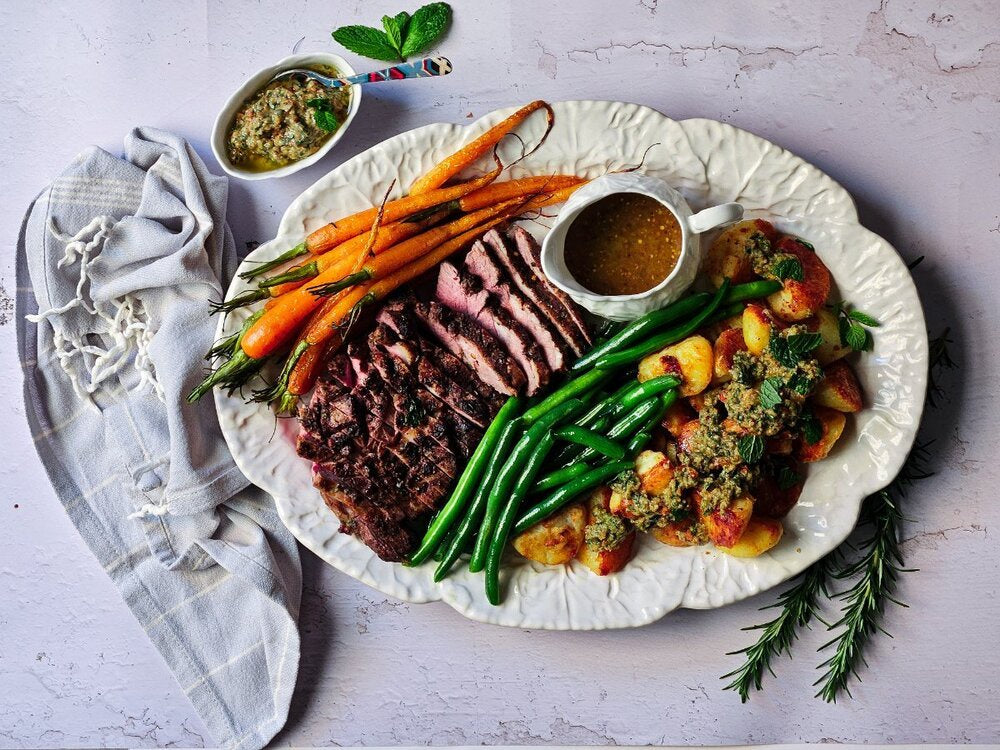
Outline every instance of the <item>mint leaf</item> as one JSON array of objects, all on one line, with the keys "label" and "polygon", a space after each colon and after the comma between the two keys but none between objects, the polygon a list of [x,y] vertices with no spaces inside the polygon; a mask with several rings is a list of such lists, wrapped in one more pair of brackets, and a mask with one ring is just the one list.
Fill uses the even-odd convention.
[{"label": "mint leaf", "polygon": [[848,314],[849,318],[862,324],[871,327],[880,327],[880,322],[873,317],[859,310],[851,310]]},{"label": "mint leaf", "polygon": [[777,278],[781,280],[789,279],[799,281],[803,281],[803,269],[800,261],[794,257],[786,257],[776,262],[771,270]]},{"label": "mint leaf", "polygon": [[323,109],[319,109],[314,112],[314,118],[317,126],[326,131],[333,132],[338,128],[340,124],[333,112]]},{"label": "mint leaf", "polygon": [[364,26],[355,25],[338,28],[331,33],[335,41],[350,51],[368,58],[379,60],[396,62],[401,58],[384,31]]},{"label": "mint leaf", "polygon": [[777,476],[777,483],[780,490],[785,491],[801,483],[801,477],[791,468],[787,466],[783,466],[780,470]]},{"label": "mint leaf", "polygon": [[810,411],[806,411],[801,414],[799,421],[799,425],[802,430],[803,437],[808,444],[815,444],[823,437],[823,429],[821,424],[815,415]]},{"label": "mint leaf", "polygon": [[790,349],[786,338],[773,332],[772,333],[769,346],[770,351],[775,360],[786,367],[794,368],[798,362],[798,357],[793,354]]},{"label": "mint leaf", "polygon": [[402,45],[402,57],[407,58],[430,47],[444,34],[450,24],[452,13],[450,6],[443,2],[436,2],[421,7],[415,12],[410,20],[405,38]]},{"label": "mint leaf", "polygon": [[771,377],[764,380],[761,384],[759,391],[759,401],[762,407],[766,409],[770,409],[781,403],[782,399],[780,388],[783,384],[782,379],[778,377]]},{"label": "mint leaf", "polygon": [[306,106],[319,110],[332,111],[332,106],[329,100],[324,98],[313,98],[305,102]]},{"label": "mint leaf", "polygon": [[808,396],[812,389],[812,384],[809,378],[801,373],[795,373],[788,382],[787,386],[801,395]]},{"label": "mint leaf", "polygon": [[[404,12],[394,17],[386,15],[382,17],[382,22],[387,38],[401,59],[403,59],[402,50],[404,27],[409,18],[408,14]],[[401,17],[405,17],[402,23],[399,22]]]},{"label": "mint leaf", "polygon": [[817,348],[822,344],[822,336],[818,333],[805,333],[792,335],[787,338],[788,346],[792,354],[796,356],[798,362],[804,355]]},{"label": "mint leaf", "polygon": [[858,352],[867,350],[870,347],[871,339],[869,332],[858,323],[849,323],[847,329],[846,333],[843,337],[847,345],[853,350]]},{"label": "mint leaf", "polygon": [[744,462],[748,464],[755,464],[763,457],[764,445],[762,438],[758,435],[749,435],[740,438],[737,445],[740,455]]}]

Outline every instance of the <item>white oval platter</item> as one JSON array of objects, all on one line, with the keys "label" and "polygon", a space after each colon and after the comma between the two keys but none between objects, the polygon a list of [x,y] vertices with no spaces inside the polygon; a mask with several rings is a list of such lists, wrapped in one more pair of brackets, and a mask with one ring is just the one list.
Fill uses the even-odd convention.
[{"label": "white oval platter", "polygon": [[[581,630],[641,626],[679,607],[704,609],[719,607],[764,591],[800,572],[840,544],[854,528],[863,498],[886,485],[898,472],[916,436],[925,395],[928,352],[923,313],[913,281],[901,258],[885,240],[860,226],[851,195],[823,172],[770,142],[729,125],[702,119],[675,121],[644,106],[620,102],[573,101],[554,104],[555,125],[543,147],[510,170],[505,179],[530,174],[570,173],[590,177],[643,161],[642,170],[675,185],[696,209],[733,200],[744,204],[749,216],[771,219],[779,228],[809,240],[833,274],[838,295],[875,316],[883,325],[875,331],[875,350],[855,362],[867,401],[865,410],[849,419],[848,428],[828,460],[811,465],[800,501],[784,520],[785,536],[776,548],[756,559],[737,559],[707,547],[671,548],[645,536],[633,561],[617,574],[599,578],[580,565],[546,567],[510,554],[501,576],[506,593],[502,606],[492,607],[485,598],[482,577],[457,568],[441,585],[432,582],[433,562],[414,568],[383,562],[356,538],[339,532],[339,523],[311,484],[310,464],[295,454],[296,420],[276,420],[270,409],[215,391],[221,427],[237,463],[250,480],[274,495],[283,522],[304,545],[336,568],[386,594],[412,603],[442,600],[469,618],[489,623],[526,628]],[[395,180],[394,195],[452,151],[511,112],[499,110],[469,125],[434,124],[394,136],[335,168],[300,195],[285,212],[276,238],[251,252],[240,271],[297,243],[312,229],[376,203]],[[529,144],[541,133],[543,117],[535,114],[518,131]],[[235,332],[249,313],[242,311],[220,320],[219,336]],[[237,277],[228,291],[228,298],[249,288]],[[547,227],[529,221],[526,225],[540,241]]]}]

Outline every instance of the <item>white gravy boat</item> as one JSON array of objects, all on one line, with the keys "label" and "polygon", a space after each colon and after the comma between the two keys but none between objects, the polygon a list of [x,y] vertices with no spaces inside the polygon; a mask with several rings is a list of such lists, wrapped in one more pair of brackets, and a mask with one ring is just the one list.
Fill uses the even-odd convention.
[{"label": "white gravy boat", "polygon": [[[726,203],[694,213],[680,193],[662,180],[637,173],[619,173],[597,178],[573,193],[560,211],[554,225],[543,241],[541,253],[541,266],[547,277],[581,306],[602,317],[618,321],[632,320],[654,309],[658,309],[679,298],[695,279],[703,257],[700,234],[742,220],[744,210],[739,203]],[[620,295],[601,295],[584,288],[569,271],[565,262],[565,241],[570,225],[586,207],[607,196],[619,193],[638,193],[655,199],[675,215],[681,230],[681,253],[671,273],[657,285],[643,293]]]}]

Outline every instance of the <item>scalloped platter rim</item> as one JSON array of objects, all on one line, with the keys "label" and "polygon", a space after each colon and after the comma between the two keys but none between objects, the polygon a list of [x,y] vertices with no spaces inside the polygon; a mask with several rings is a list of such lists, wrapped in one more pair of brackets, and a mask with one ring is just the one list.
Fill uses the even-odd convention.
[{"label": "scalloped platter rim", "polygon": [[[885,486],[898,472],[917,434],[926,388],[928,345],[920,299],[906,266],[889,243],[860,225],[853,199],[839,184],[810,164],[762,138],[723,123],[704,119],[676,121],[642,105],[605,101],[554,102],[555,125],[543,147],[511,169],[507,177],[563,172],[591,177],[637,162],[648,148],[642,170],[666,180],[683,193],[694,209],[731,200],[743,203],[749,217],[769,218],[782,230],[808,239],[831,270],[839,295],[879,318],[874,350],[855,364],[866,396],[866,409],[853,417],[830,458],[811,467],[799,502],[785,519],[785,536],[776,548],[756,559],[737,559],[707,547],[671,548],[644,537],[632,562],[622,571],[602,579],[575,562],[569,566],[541,566],[511,553],[502,575],[507,594],[501,607],[486,601],[481,577],[458,569],[440,585],[432,582],[433,562],[413,568],[382,561],[356,538],[339,532],[339,522],[312,486],[309,463],[294,454],[295,420],[275,420],[270,409],[215,390],[221,427],[237,464],[250,480],[274,496],[282,520],[302,544],[336,568],[386,594],[410,602],[443,601],[467,617],[484,622],[524,628],[580,630],[642,626],[677,608],[713,609],[756,594],[789,579],[838,546],[854,529],[863,498]],[[316,227],[373,204],[396,180],[395,194],[446,155],[514,110],[499,110],[467,125],[433,124],[393,136],[335,168],[302,193],[285,212],[276,238],[254,250],[243,262],[240,271],[295,244]],[[235,332],[249,313],[243,309],[219,320],[219,336]],[[519,131],[528,143],[541,132],[541,118],[529,119]],[[227,293],[227,299],[249,288],[237,275]],[[540,223],[524,224],[540,240],[547,229]]]}]

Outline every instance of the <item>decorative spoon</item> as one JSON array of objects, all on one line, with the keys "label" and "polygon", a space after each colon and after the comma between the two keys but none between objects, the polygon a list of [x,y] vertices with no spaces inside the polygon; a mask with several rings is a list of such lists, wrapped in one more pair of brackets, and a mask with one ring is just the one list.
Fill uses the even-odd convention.
[{"label": "decorative spoon", "polygon": [[295,77],[304,77],[312,79],[326,87],[336,89],[344,86],[365,84],[383,81],[446,75],[452,71],[452,66],[449,60],[443,57],[428,57],[416,61],[403,63],[382,70],[340,78],[333,78],[309,69],[301,68],[290,69],[274,76],[269,82]]}]

